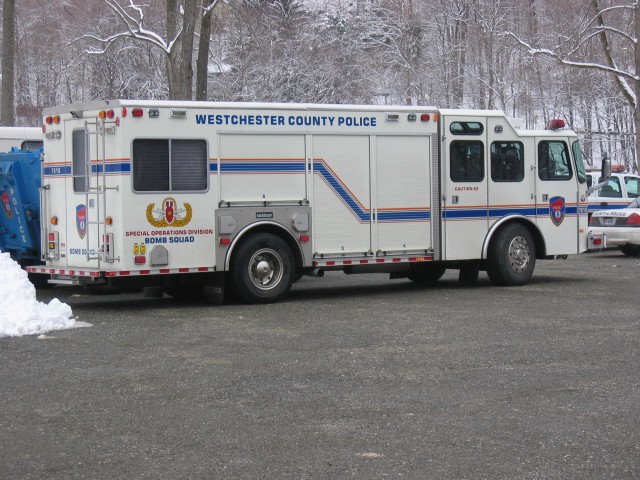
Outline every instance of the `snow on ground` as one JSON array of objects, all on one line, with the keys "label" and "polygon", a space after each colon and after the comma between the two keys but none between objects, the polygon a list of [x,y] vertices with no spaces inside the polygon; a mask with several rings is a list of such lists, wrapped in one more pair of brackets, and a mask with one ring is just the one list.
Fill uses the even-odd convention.
[{"label": "snow on ground", "polygon": [[0,337],[42,334],[49,331],[73,328],[87,325],[72,318],[72,311],[71,307],[55,298],[47,304],[37,301],[35,288],[29,280],[26,272],[12,259],[8,253],[0,253]]}]

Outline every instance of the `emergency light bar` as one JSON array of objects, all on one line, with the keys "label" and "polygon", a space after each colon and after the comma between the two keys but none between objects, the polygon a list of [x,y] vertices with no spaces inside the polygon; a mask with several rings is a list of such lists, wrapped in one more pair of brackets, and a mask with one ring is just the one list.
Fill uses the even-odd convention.
[{"label": "emergency light bar", "polygon": [[548,121],[547,125],[547,129],[552,130],[556,130],[560,129],[565,128],[566,125],[564,120],[562,119],[552,119]]}]

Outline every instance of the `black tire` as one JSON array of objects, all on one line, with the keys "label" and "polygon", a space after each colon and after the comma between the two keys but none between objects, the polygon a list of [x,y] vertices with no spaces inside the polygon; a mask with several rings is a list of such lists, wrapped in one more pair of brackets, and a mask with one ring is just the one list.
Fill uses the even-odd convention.
[{"label": "black tire", "polygon": [[639,256],[640,254],[640,245],[636,245],[626,244],[627,245],[623,245],[619,246],[620,251],[625,255],[628,256]]},{"label": "black tire", "polygon": [[269,233],[260,233],[251,236],[239,246],[238,250],[235,254],[231,267],[231,282],[233,289],[239,300],[248,303],[265,303],[278,301],[286,296],[290,289],[293,282],[295,272],[293,255],[288,246],[280,237]]},{"label": "black tire", "polygon": [[446,268],[444,265],[427,263],[420,263],[416,264],[412,264],[408,273],[407,276],[410,280],[416,283],[430,285],[434,284],[444,275]]},{"label": "black tire", "polygon": [[503,228],[492,241],[488,252],[487,273],[492,282],[501,286],[518,286],[526,284],[530,279],[535,268],[536,258],[535,240],[526,227],[518,223],[512,223]]}]

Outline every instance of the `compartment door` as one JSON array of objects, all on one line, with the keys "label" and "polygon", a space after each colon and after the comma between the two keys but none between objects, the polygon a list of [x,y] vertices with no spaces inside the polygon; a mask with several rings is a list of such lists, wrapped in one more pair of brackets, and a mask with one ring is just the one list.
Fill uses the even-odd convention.
[{"label": "compartment door", "polygon": [[370,137],[350,135],[313,135],[313,229],[314,253],[329,256],[361,256],[372,251],[371,234],[370,155]]},{"label": "compartment door", "polygon": [[389,253],[410,253],[423,254],[432,247],[431,234],[431,193],[430,182],[431,160],[431,140],[429,136],[376,136],[376,164],[375,181],[376,201],[375,208],[376,250]]}]

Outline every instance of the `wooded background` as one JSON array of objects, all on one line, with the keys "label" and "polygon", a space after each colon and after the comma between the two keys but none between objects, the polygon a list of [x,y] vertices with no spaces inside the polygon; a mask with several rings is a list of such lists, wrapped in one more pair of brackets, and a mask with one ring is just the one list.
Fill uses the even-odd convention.
[{"label": "wooded background", "polygon": [[73,0],[3,0],[2,124],[41,125],[40,111],[47,106],[104,98],[185,99],[244,101],[426,105],[448,108],[499,109],[520,120],[522,128],[542,128],[549,118],[562,118],[580,134],[587,163],[599,166],[602,152],[636,172],[636,134],[640,124],[637,105],[640,81],[636,72],[640,61],[640,17],[638,4],[609,0]]}]

